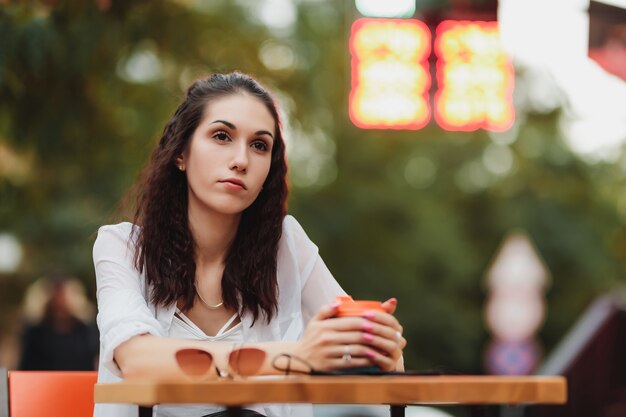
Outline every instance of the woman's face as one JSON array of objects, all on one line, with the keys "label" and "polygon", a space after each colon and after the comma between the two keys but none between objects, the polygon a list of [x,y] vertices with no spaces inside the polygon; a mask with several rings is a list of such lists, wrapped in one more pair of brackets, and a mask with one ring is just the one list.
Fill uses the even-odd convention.
[{"label": "woman's face", "polygon": [[204,111],[203,117],[193,134],[187,148],[177,162],[187,172],[189,203],[190,210],[195,209],[223,214],[240,214],[253,203],[261,191],[270,169],[275,131],[275,123],[271,114],[261,101],[249,95],[243,93],[224,96],[209,102]]}]

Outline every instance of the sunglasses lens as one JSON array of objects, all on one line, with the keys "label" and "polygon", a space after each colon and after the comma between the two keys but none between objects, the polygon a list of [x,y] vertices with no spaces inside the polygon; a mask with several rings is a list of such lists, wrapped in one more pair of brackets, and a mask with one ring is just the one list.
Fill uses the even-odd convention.
[{"label": "sunglasses lens", "polygon": [[229,367],[237,374],[243,376],[248,376],[255,375],[260,369],[265,359],[266,354],[263,350],[252,348],[242,348],[232,352],[229,357]]},{"label": "sunglasses lens", "polygon": [[176,359],[180,368],[186,375],[193,376],[204,376],[211,368],[213,361],[212,355],[209,353],[200,349],[194,349],[190,348],[188,349],[182,349],[176,352]]}]

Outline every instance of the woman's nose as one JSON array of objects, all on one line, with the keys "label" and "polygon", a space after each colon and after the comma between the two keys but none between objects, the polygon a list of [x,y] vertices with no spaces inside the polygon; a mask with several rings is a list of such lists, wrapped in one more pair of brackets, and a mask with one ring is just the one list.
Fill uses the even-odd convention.
[{"label": "woman's nose", "polygon": [[247,146],[236,146],[234,151],[230,165],[230,170],[236,170],[242,172],[246,172],[248,165],[248,151]]}]

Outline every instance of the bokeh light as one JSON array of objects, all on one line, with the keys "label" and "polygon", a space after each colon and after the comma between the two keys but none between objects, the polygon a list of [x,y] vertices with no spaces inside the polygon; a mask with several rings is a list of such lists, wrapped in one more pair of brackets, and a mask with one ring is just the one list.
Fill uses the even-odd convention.
[{"label": "bokeh light", "polygon": [[444,21],[438,26],[435,44],[435,52],[438,58],[437,67],[438,90],[435,96],[435,118],[440,126],[448,130],[472,131],[480,128],[496,131],[503,131],[511,127],[514,121],[514,109],[512,99],[514,73],[512,65],[500,45],[497,22]]},{"label": "bokeh light", "polygon": [[353,24],[350,45],[352,57],[352,86],[349,103],[350,118],[354,124],[362,128],[399,129],[419,129],[428,123],[430,116],[428,93],[431,81],[426,61],[430,51],[430,34],[425,24],[417,20],[363,19],[359,19]]}]

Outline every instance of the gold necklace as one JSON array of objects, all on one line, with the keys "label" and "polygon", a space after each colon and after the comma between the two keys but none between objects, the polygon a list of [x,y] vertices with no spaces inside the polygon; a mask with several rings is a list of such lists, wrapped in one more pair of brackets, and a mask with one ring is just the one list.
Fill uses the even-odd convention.
[{"label": "gold necklace", "polygon": [[210,309],[217,309],[223,306],[223,301],[215,305],[212,305],[206,302],[198,290],[197,285],[195,287],[196,293],[204,305]]}]

